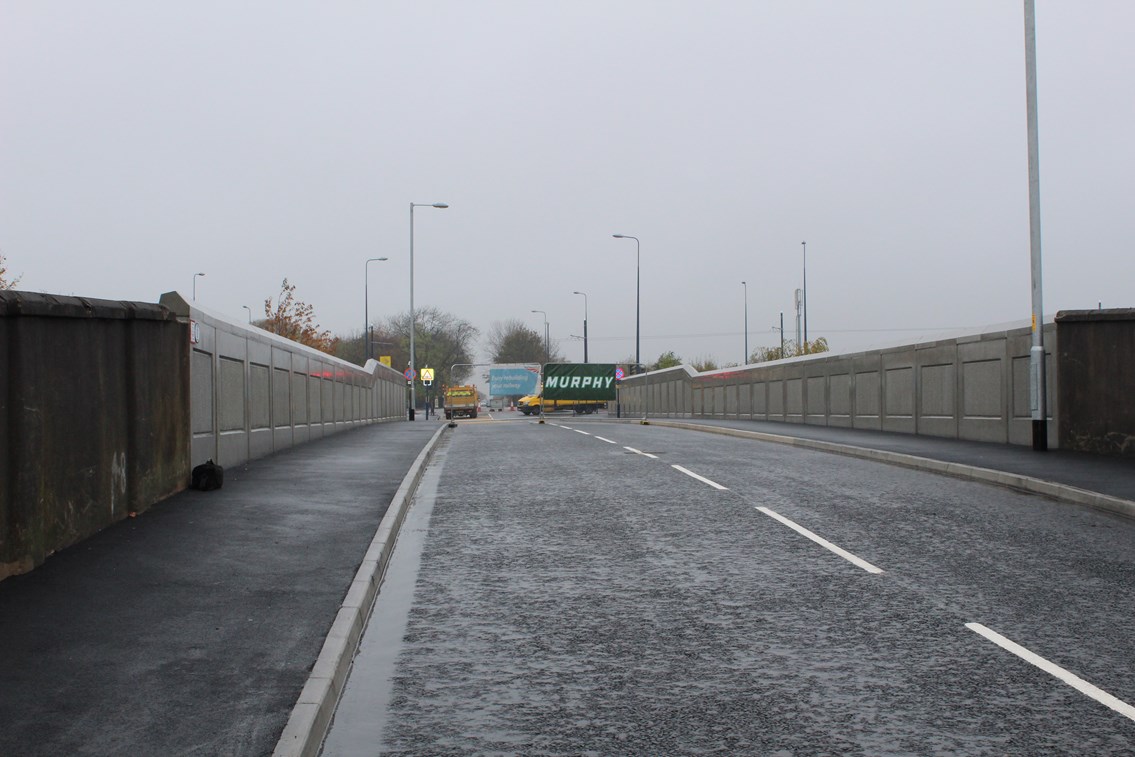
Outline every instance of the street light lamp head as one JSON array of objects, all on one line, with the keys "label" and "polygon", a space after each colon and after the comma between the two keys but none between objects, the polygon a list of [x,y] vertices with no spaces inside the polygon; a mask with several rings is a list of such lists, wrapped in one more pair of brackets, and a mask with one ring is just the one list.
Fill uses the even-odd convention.
[{"label": "street light lamp head", "polygon": [[612,236],[615,238],[626,238],[625,235],[621,234],[613,234]]},{"label": "street light lamp head", "polygon": [[449,207],[449,205],[445,203],[434,203],[431,207],[444,209]]}]

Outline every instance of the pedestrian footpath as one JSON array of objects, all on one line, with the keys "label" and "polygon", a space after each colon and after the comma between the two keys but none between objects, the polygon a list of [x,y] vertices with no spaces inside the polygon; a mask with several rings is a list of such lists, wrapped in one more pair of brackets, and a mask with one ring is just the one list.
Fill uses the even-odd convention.
[{"label": "pedestrian footpath", "polygon": [[[1135,518],[1135,459],[1107,457],[1061,450],[1035,451],[1029,446],[979,442],[899,433],[776,422],[699,417],[686,419],[650,418],[648,423],[736,434],[766,441],[825,450],[1010,487],[1076,504],[1081,504]],[[639,423],[641,419],[621,421]]]},{"label": "pedestrian footpath", "polygon": [[0,582],[0,755],[262,755],[272,753],[383,517],[415,460],[443,425],[432,421],[377,424],[341,433],[227,470],[223,489],[209,492],[186,491],[53,556],[33,572]]}]

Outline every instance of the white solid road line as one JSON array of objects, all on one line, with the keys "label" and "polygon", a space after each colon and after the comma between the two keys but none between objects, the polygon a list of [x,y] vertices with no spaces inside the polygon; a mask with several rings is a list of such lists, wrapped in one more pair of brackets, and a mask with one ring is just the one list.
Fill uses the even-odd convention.
[{"label": "white solid road line", "polygon": [[612,444],[616,444],[618,443],[614,441],[600,436],[595,436],[595,438],[601,441]]},{"label": "white solid road line", "polygon": [[1055,664],[1043,658],[979,623],[965,623],[966,627],[1015,655],[1046,672],[1131,720],[1135,720],[1135,707],[1113,696]]},{"label": "white solid road line", "polygon": [[879,574],[885,571],[871,564],[835,545],[787,518],[766,507],[759,506],[755,508],[794,530],[818,544],[849,561],[867,572]]},{"label": "white solid road line", "polygon": [[709,485],[719,490],[727,490],[727,487],[724,486],[697,474],[677,464],[673,464],[672,467],[677,470],[691,477]]},{"label": "white solid road line", "polygon": [[646,453],[640,450],[628,446],[624,446],[624,450],[625,449],[634,453],[653,459],[658,459],[657,456],[649,453]]}]

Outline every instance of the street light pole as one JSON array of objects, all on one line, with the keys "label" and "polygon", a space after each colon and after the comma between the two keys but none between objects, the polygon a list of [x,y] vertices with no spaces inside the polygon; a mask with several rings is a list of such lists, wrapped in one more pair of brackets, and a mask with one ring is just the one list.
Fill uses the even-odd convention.
[{"label": "street light pole", "polygon": [[195,301],[196,299],[196,277],[204,277],[205,273],[201,272],[193,274],[192,281],[192,300]]},{"label": "street light pole", "polygon": [[613,238],[626,239],[634,239],[636,243],[636,359],[636,373],[641,365],[640,342],[640,305],[641,301],[640,294],[640,243],[638,238],[634,236],[619,234],[613,234]]},{"label": "street light pole", "polygon": [[584,360],[584,364],[588,363],[588,317],[587,296],[585,292],[574,291],[573,294],[583,296],[585,301],[585,316],[583,324]]},{"label": "street light pole", "polygon": [[1047,397],[1043,323],[1040,197],[1039,186],[1039,153],[1036,68],[1035,0],[1024,0],[1028,163],[1032,313],[1032,345],[1030,351],[1030,399],[1032,423],[1032,446],[1035,451],[1047,451]]},{"label": "street light pole", "polygon": [[250,307],[246,305],[242,305],[242,308],[247,310],[248,312],[248,323],[251,324],[252,322],[252,318],[251,311]]},{"label": "street light pole", "polygon": [[803,253],[803,299],[802,303],[803,311],[803,333],[804,349],[805,355],[808,351],[808,339],[807,316],[807,295],[806,272],[806,242],[802,241]]},{"label": "street light pole", "polygon": [[410,255],[409,259],[410,269],[410,347],[409,366],[410,372],[409,387],[409,401],[408,416],[410,420],[414,420],[414,411],[416,404],[415,380],[416,376],[415,369],[415,338],[416,324],[414,306],[414,208],[418,206],[427,206],[442,209],[450,207],[445,203],[416,203],[410,202]]},{"label": "street light pole", "polygon": [[747,295],[747,281],[741,281],[744,289],[744,342],[745,346],[744,359],[741,365],[747,365],[749,361],[748,330],[748,318]]},{"label": "street light pole", "polygon": [[369,262],[376,262],[387,261],[388,257],[380,257],[367,259],[364,266],[364,331],[365,353],[363,364],[371,357],[372,351],[372,345],[370,336],[369,315]]},{"label": "street light pole", "polygon": [[545,345],[545,365],[548,363],[550,354],[549,349],[549,336],[547,316],[546,312],[541,310],[532,310],[531,313],[538,313],[543,314],[545,335],[544,339]]}]

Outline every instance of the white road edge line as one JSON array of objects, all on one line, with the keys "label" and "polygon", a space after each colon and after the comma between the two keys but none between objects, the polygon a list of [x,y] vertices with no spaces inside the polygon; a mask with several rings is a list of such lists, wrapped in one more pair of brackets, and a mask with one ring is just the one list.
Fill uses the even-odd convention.
[{"label": "white road edge line", "polygon": [[1131,720],[1135,720],[1135,707],[1102,690],[1065,669],[1041,657],[983,625],[978,623],[965,623],[966,627],[1006,650],[1055,677],[1093,699]]},{"label": "white road edge line", "polygon": [[582,430],[576,429],[572,429],[577,433],[579,433],[585,435],[592,435],[588,432]]},{"label": "white road edge line", "polygon": [[599,436],[596,435],[595,438],[604,442],[612,444],[618,444],[615,441]]},{"label": "white road edge line", "polygon": [[572,427],[569,427],[565,425],[559,424],[552,424],[567,430],[576,430]]},{"label": "white road edge line", "polygon": [[643,456],[653,459],[658,459],[657,456],[649,453],[646,453],[633,447],[625,446],[624,449]]},{"label": "white road edge line", "polygon": [[691,471],[677,464],[673,464],[672,467],[677,470],[691,477],[709,485],[719,490],[728,490],[726,487]]},{"label": "white road edge line", "polygon": [[793,521],[766,507],[759,506],[755,508],[811,540],[845,559],[860,568],[870,573],[881,574],[883,570],[826,540]]}]

